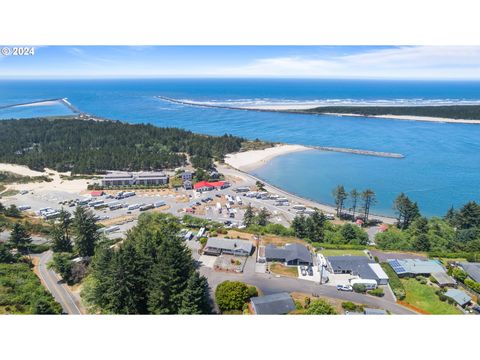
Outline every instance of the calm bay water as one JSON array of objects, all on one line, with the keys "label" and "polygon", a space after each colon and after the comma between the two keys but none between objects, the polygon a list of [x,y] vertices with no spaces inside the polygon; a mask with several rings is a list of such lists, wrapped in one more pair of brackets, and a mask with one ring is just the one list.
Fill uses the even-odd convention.
[{"label": "calm bay water", "polygon": [[[81,110],[94,115],[136,123],[151,123],[156,125],[185,128],[196,132],[217,135],[228,133],[245,137],[298,144],[345,147],[401,153],[405,155],[405,159],[392,159],[314,151],[291,154],[274,159],[263,168],[256,170],[254,174],[287,190],[324,203],[332,203],[331,190],[338,184],[361,190],[368,187],[377,192],[378,204],[373,208],[374,213],[392,214],[391,202],[402,191],[418,202],[425,215],[442,215],[452,205],[457,207],[470,200],[480,200],[480,125],[430,123],[342,117],[253,112],[185,106],[163,102],[154,96],[161,95],[176,98],[234,104],[267,103],[278,101],[318,101],[334,103],[367,101],[371,102],[420,103],[480,102],[480,82],[434,82],[303,80],[173,80],[1,81],[0,86],[0,105],[66,97]],[[65,107],[58,105],[15,108],[0,110],[0,118],[63,115],[70,113]]]}]

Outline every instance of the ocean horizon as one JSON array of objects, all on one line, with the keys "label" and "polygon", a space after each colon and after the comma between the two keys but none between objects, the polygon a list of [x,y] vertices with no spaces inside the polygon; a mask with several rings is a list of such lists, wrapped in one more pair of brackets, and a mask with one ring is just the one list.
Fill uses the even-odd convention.
[{"label": "ocean horizon", "polygon": [[[289,154],[277,158],[251,173],[287,191],[326,204],[333,204],[332,189],[341,183],[349,190],[371,188],[377,193],[378,202],[372,209],[373,213],[393,216],[392,202],[401,191],[418,203],[423,214],[429,216],[442,216],[451,206],[458,207],[471,200],[479,201],[480,153],[480,125],[433,123],[372,118],[344,117],[243,111],[189,106],[162,101],[158,96],[223,105],[259,105],[283,102],[292,103],[311,102],[334,105],[357,104],[437,105],[446,104],[480,104],[480,81],[423,81],[265,79],[130,79],[123,80],[7,80],[0,82],[0,106],[56,98],[66,98],[82,111],[96,116],[133,123],[148,123],[158,126],[178,127],[205,134],[220,135],[227,133],[247,138],[304,145],[342,147],[404,154],[404,159],[382,158],[351,154],[312,151]],[[67,107],[58,104],[0,109],[0,119],[73,114]]]}]

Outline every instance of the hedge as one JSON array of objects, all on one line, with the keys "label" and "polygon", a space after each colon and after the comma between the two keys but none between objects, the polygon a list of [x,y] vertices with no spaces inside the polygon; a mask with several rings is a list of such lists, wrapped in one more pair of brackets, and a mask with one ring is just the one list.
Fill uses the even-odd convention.
[{"label": "hedge", "polygon": [[464,284],[470,288],[474,291],[478,293],[480,293],[480,283],[477,282],[468,278],[466,280],[465,278]]},{"label": "hedge", "polygon": [[381,263],[381,265],[384,271],[385,271],[389,278],[389,283],[395,296],[396,296],[398,300],[402,300],[406,297],[406,292],[404,287],[400,279],[389,264],[387,263]]}]

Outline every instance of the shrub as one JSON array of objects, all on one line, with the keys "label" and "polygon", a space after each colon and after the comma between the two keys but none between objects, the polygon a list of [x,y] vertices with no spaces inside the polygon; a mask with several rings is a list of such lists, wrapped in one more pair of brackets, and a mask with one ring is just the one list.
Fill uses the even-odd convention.
[{"label": "shrub", "polygon": [[478,293],[480,293],[480,283],[478,283],[468,278],[464,280],[464,282],[466,286],[467,286],[473,290],[474,291]]},{"label": "shrub", "polygon": [[424,285],[427,284],[427,279],[425,277],[421,276],[416,276],[416,280],[420,282],[420,283]]},{"label": "shrub", "polygon": [[398,300],[402,300],[406,297],[406,292],[402,283],[400,279],[388,263],[381,263],[381,265],[384,271],[385,271],[389,278],[389,283],[395,296]]},{"label": "shrub", "polygon": [[205,246],[208,240],[208,238],[206,237],[201,237],[199,240],[200,244],[203,246]]},{"label": "shrub", "polygon": [[438,282],[431,274],[429,277],[430,282],[437,284],[438,284]]},{"label": "shrub", "polygon": [[382,297],[384,296],[384,292],[382,288],[376,288],[376,289],[368,291],[368,294],[378,297]]},{"label": "shrub", "polygon": [[452,276],[457,280],[461,282],[464,282],[467,277],[467,273],[461,269],[459,268],[454,268],[452,271]]},{"label": "shrub", "polygon": [[219,308],[223,312],[233,310],[242,310],[244,305],[252,296],[253,291],[245,284],[241,282],[235,281],[227,281],[229,280],[223,282],[218,285],[215,291],[215,296],[216,302]]},{"label": "shrub", "polygon": [[358,293],[365,293],[366,291],[367,290],[365,285],[361,284],[354,284],[353,286],[353,290]]},{"label": "shrub", "polygon": [[248,289],[249,296],[250,298],[253,297],[257,297],[258,295],[258,291],[256,287],[254,286],[249,286]]},{"label": "shrub", "polygon": [[406,291],[403,289],[395,288],[397,289],[393,289],[393,292],[396,298],[400,300],[401,300],[405,299],[406,295]]},{"label": "shrub", "polygon": [[349,302],[344,302],[341,304],[343,309],[347,311],[355,311],[357,309],[357,305],[352,302],[348,301]]},{"label": "shrub", "polygon": [[320,299],[317,299],[312,301],[309,306],[307,310],[306,308],[305,314],[312,315],[333,315],[337,314],[337,313],[331,304],[330,304],[324,300]]}]

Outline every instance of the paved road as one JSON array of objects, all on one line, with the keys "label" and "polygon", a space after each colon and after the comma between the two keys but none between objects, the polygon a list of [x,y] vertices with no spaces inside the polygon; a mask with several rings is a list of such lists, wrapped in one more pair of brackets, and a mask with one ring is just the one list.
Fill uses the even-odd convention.
[{"label": "paved road", "polygon": [[60,280],[60,279],[54,271],[47,268],[47,264],[52,258],[53,254],[50,250],[38,255],[32,255],[39,258],[38,271],[43,284],[45,285],[48,290],[54,297],[57,302],[61,304],[64,313],[68,314],[79,315],[82,313],[75,301],[75,297],[66,286]]},{"label": "paved road", "polygon": [[221,272],[217,272],[205,267],[200,267],[200,273],[207,277],[211,289],[215,289],[218,284],[226,280],[232,280],[241,281],[259,287],[265,295],[281,292],[301,292],[314,294],[363,304],[377,308],[381,308],[389,311],[393,314],[400,314],[411,315],[416,313],[396,303],[383,298],[377,298],[372,296],[359,294],[352,292],[339,292],[334,286],[320,285],[311,281],[284,277],[277,277],[267,274],[261,274],[257,273],[251,274],[238,274]]}]

